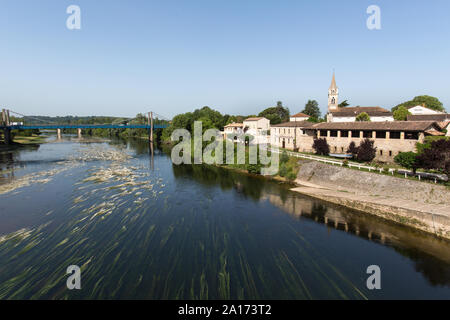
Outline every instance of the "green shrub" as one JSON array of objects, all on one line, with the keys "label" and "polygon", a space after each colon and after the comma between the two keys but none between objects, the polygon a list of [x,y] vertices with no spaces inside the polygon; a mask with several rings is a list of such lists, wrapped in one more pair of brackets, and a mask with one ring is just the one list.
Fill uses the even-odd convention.
[{"label": "green shrub", "polygon": [[290,180],[294,180],[298,177],[297,176],[293,171],[291,171],[287,174],[287,178]]},{"label": "green shrub", "polygon": [[247,163],[246,168],[249,173],[256,174],[260,174],[261,172],[261,165],[259,164],[248,164]]},{"label": "green shrub", "polygon": [[281,156],[280,159],[280,163],[287,163],[289,161],[289,157],[286,151],[284,151]]},{"label": "green shrub", "polygon": [[417,154],[413,152],[400,152],[399,154],[394,157],[394,161],[401,166],[408,169],[415,169],[417,166]]}]

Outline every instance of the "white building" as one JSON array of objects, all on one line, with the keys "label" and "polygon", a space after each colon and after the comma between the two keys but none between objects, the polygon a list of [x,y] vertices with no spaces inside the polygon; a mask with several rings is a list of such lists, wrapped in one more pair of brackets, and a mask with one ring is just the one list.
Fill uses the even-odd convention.
[{"label": "white building", "polygon": [[418,106],[410,107],[409,106],[408,111],[413,115],[428,115],[443,114],[443,112],[441,112],[434,110],[428,108],[423,105],[416,105]]},{"label": "white building", "polygon": [[268,143],[268,133],[270,129],[270,120],[263,117],[255,117],[244,120],[243,125],[243,129],[245,134],[252,135],[255,139],[251,142],[260,144],[261,143]]},{"label": "white building", "polygon": [[243,133],[243,129],[244,125],[243,123],[234,123],[234,122],[225,126],[224,127],[224,138],[226,138],[231,135],[232,136],[234,136],[239,135]]}]

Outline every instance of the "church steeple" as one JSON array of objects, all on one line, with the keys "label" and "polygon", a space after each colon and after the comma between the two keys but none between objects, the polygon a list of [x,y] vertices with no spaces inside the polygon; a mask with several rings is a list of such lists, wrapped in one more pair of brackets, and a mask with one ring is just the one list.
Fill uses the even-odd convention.
[{"label": "church steeple", "polygon": [[335,75],[334,71],[333,73],[332,80],[330,87],[328,91],[328,112],[333,111],[338,109],[338,104],[339,90],[336,84]]},{"label": "church steeple", "polygon": [[332,81],[330,87],[330,89],[337,89],[335,78],[335,74],[333,71]]}]

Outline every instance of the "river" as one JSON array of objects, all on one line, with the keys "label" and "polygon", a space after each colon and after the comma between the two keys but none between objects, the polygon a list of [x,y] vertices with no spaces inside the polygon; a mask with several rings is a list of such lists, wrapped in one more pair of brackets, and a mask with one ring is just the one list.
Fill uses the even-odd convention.
[{"label": "river", "polygon": [[[207,166],[174,166],[165,153],[156,149],[153,163],[149,156],[148,143],[142,140],[118,141],[82,140],[66,135],[61,142],[53,138],[38,147],[0,153],[0,299],[408,299],[450,299],[450,243],[419,232],[357,212],[324,203],[290,191],[289,185],[220,168]],[[372,264],[381,268],[381,290],[369,290],[366,285],[367,269]],[[68,290],[66,268],[74,264],[81,268],[81,290]]]}]

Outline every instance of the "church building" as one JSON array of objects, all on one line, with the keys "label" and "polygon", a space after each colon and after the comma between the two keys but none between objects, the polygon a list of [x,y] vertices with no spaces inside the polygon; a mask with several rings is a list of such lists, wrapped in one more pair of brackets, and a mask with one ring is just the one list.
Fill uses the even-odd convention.
[{"label": "church building", "polygon": [[378,106],[374,107],[362,107],[358,106],[354,107],[339,107],[339,90],[336,84],[335,75],[333,71],[332,81],[328,92],[328,105],[327,122],[355,122],[356,118],[359,114],[364,112],[368,114],[372,122],[379,122],[394,121],[393,115],[390,111],[385,109]]}]

